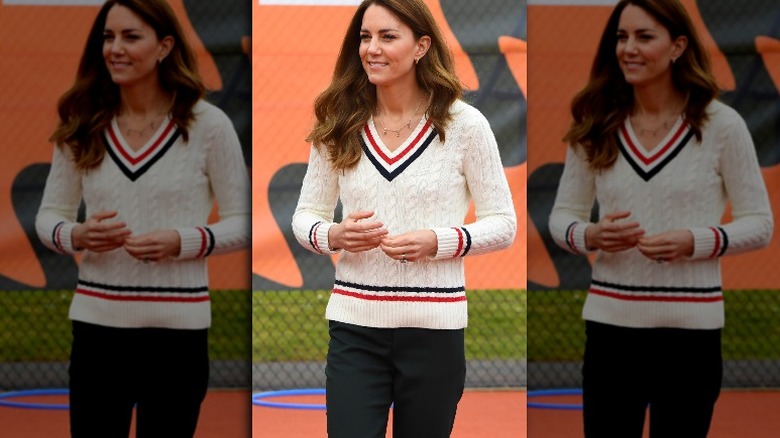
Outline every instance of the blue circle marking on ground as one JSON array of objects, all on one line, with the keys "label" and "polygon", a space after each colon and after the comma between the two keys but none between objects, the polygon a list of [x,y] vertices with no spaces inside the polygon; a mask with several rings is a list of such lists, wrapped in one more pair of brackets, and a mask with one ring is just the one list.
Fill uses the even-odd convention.
[{"label": "blue circle marking on ground", "polygon": [[535,402],[529,401],[533,398],[538,397],[575,396],[582,396],[582,389],[547,389],[545,390],[538,390],[528,391],[527,395],[528,399],[527,408],[544,409],[567,410],[578,410],[582,409],[582,404],[573,404],[544,402]]},{"label": "blue circle marking on ground", "polygon": [[69,410],[69,404],[60,404],[48,403],[16,401],[13,399],[30,397],[51,396],[60,396],[69,394],[68,389],[34,389],[30,390],[23,390],[6,392],[0,393],[0,407],[7,407],[29,409],[58,410]]},{"label": "blue circle marking on ground", "polygon": [[311,389],[301,389],[281,390],[258,393],[252,395],[252,404],[258,406],[273,408],[307,410],[326,410],[325,404],[301,403],[277,402],[266,399],[279,397],[302,396],[325,395],[325,388],[313,388]]}]

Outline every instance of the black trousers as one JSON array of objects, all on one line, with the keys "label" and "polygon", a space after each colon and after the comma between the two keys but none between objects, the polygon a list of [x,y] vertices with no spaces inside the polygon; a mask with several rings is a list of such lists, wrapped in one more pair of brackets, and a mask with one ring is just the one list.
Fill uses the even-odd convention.
[{"label": "black trousers", "polygon": [[140,438],[190,438],[194,435],[201,403],[205,397],[208,384],[209,366],[207,348],[207,330],[181,330],[150,328],[129,329],[108,327],[73,321],[73,340],[69,370],[70,380],[70,409],[71,435],[75,438],[128,438],[133,407],[136,406],[136,436]]},{"label": "black trousers", "polygon": [[696,330],[661,328],[626,328],[586,321],[586,343],[583,370],[583,408],[585,437],[590,438],[641,438],[646,409],[650,407],[650,438],[705,438],[708,432],[715,403],[719,395],[722,376],[721,330]]},{"label": "black trousers", "polygon": [[464,330],[434,330],[410,328],[385,329],[369,328],[330,321],[330,339],[326,370],[327,425],[329,438],[385,438],[389,409],[393,402],[393,437],[398,438],[445,438],[451,436],[457,405],[463,393],[465,378]]}]

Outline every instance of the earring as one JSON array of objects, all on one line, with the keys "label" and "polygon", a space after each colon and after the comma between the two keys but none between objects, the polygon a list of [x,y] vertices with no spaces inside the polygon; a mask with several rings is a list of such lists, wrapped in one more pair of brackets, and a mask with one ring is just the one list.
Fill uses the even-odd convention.
[{"label": "earring", "polygon": [[414,58],[414,62],[416,66],[417,65],[419,61],[419,58]]}]

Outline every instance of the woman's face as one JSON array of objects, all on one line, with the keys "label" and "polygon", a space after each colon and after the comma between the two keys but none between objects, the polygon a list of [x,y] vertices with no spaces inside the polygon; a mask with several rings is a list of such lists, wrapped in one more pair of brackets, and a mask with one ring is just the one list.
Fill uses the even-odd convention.
[{"label": "woman's face", "polygon": [[671,66],[672,60],[680,56],[684,50],[688,40],[684,36],[672,41],[669,31],[642,8],[629,4],[622,12],[618,23],[616,53],[618,62],[626,80],[629,84],[636,86],[643,86],[666,81],[671,85]]},{"label": "woman's face", "polygon": [[359,53],[363,67],[371,83],[378,86],[389,86],[401,83],[414,83],[415,77],[415,59],[423,55],[427,49],[428,36],[416,39],[411,28],[382,6],[372,5],[367,8],[364,14],[361,27]]},{"label": "woman's face", "polygon": [[119,5],[115,5],[108,12],[104,29],[103,56],[108,70],[114,83],[123,86],[132,86],[145,83],[153,84],[157,79],[157,72],[158,60],[166,56],[172,45],[172,37],[167,37],[160,41],[154,30],[129,8]]}]

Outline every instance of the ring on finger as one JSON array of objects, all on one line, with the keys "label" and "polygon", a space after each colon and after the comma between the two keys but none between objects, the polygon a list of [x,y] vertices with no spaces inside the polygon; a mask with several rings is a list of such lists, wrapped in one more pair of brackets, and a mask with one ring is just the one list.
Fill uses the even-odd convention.
[{"label": "ring on finger", "polygon": [[405,253],[403,254],[402,254],[401,258],[400,263],[405,264],[407,263],[406,257]]}]

